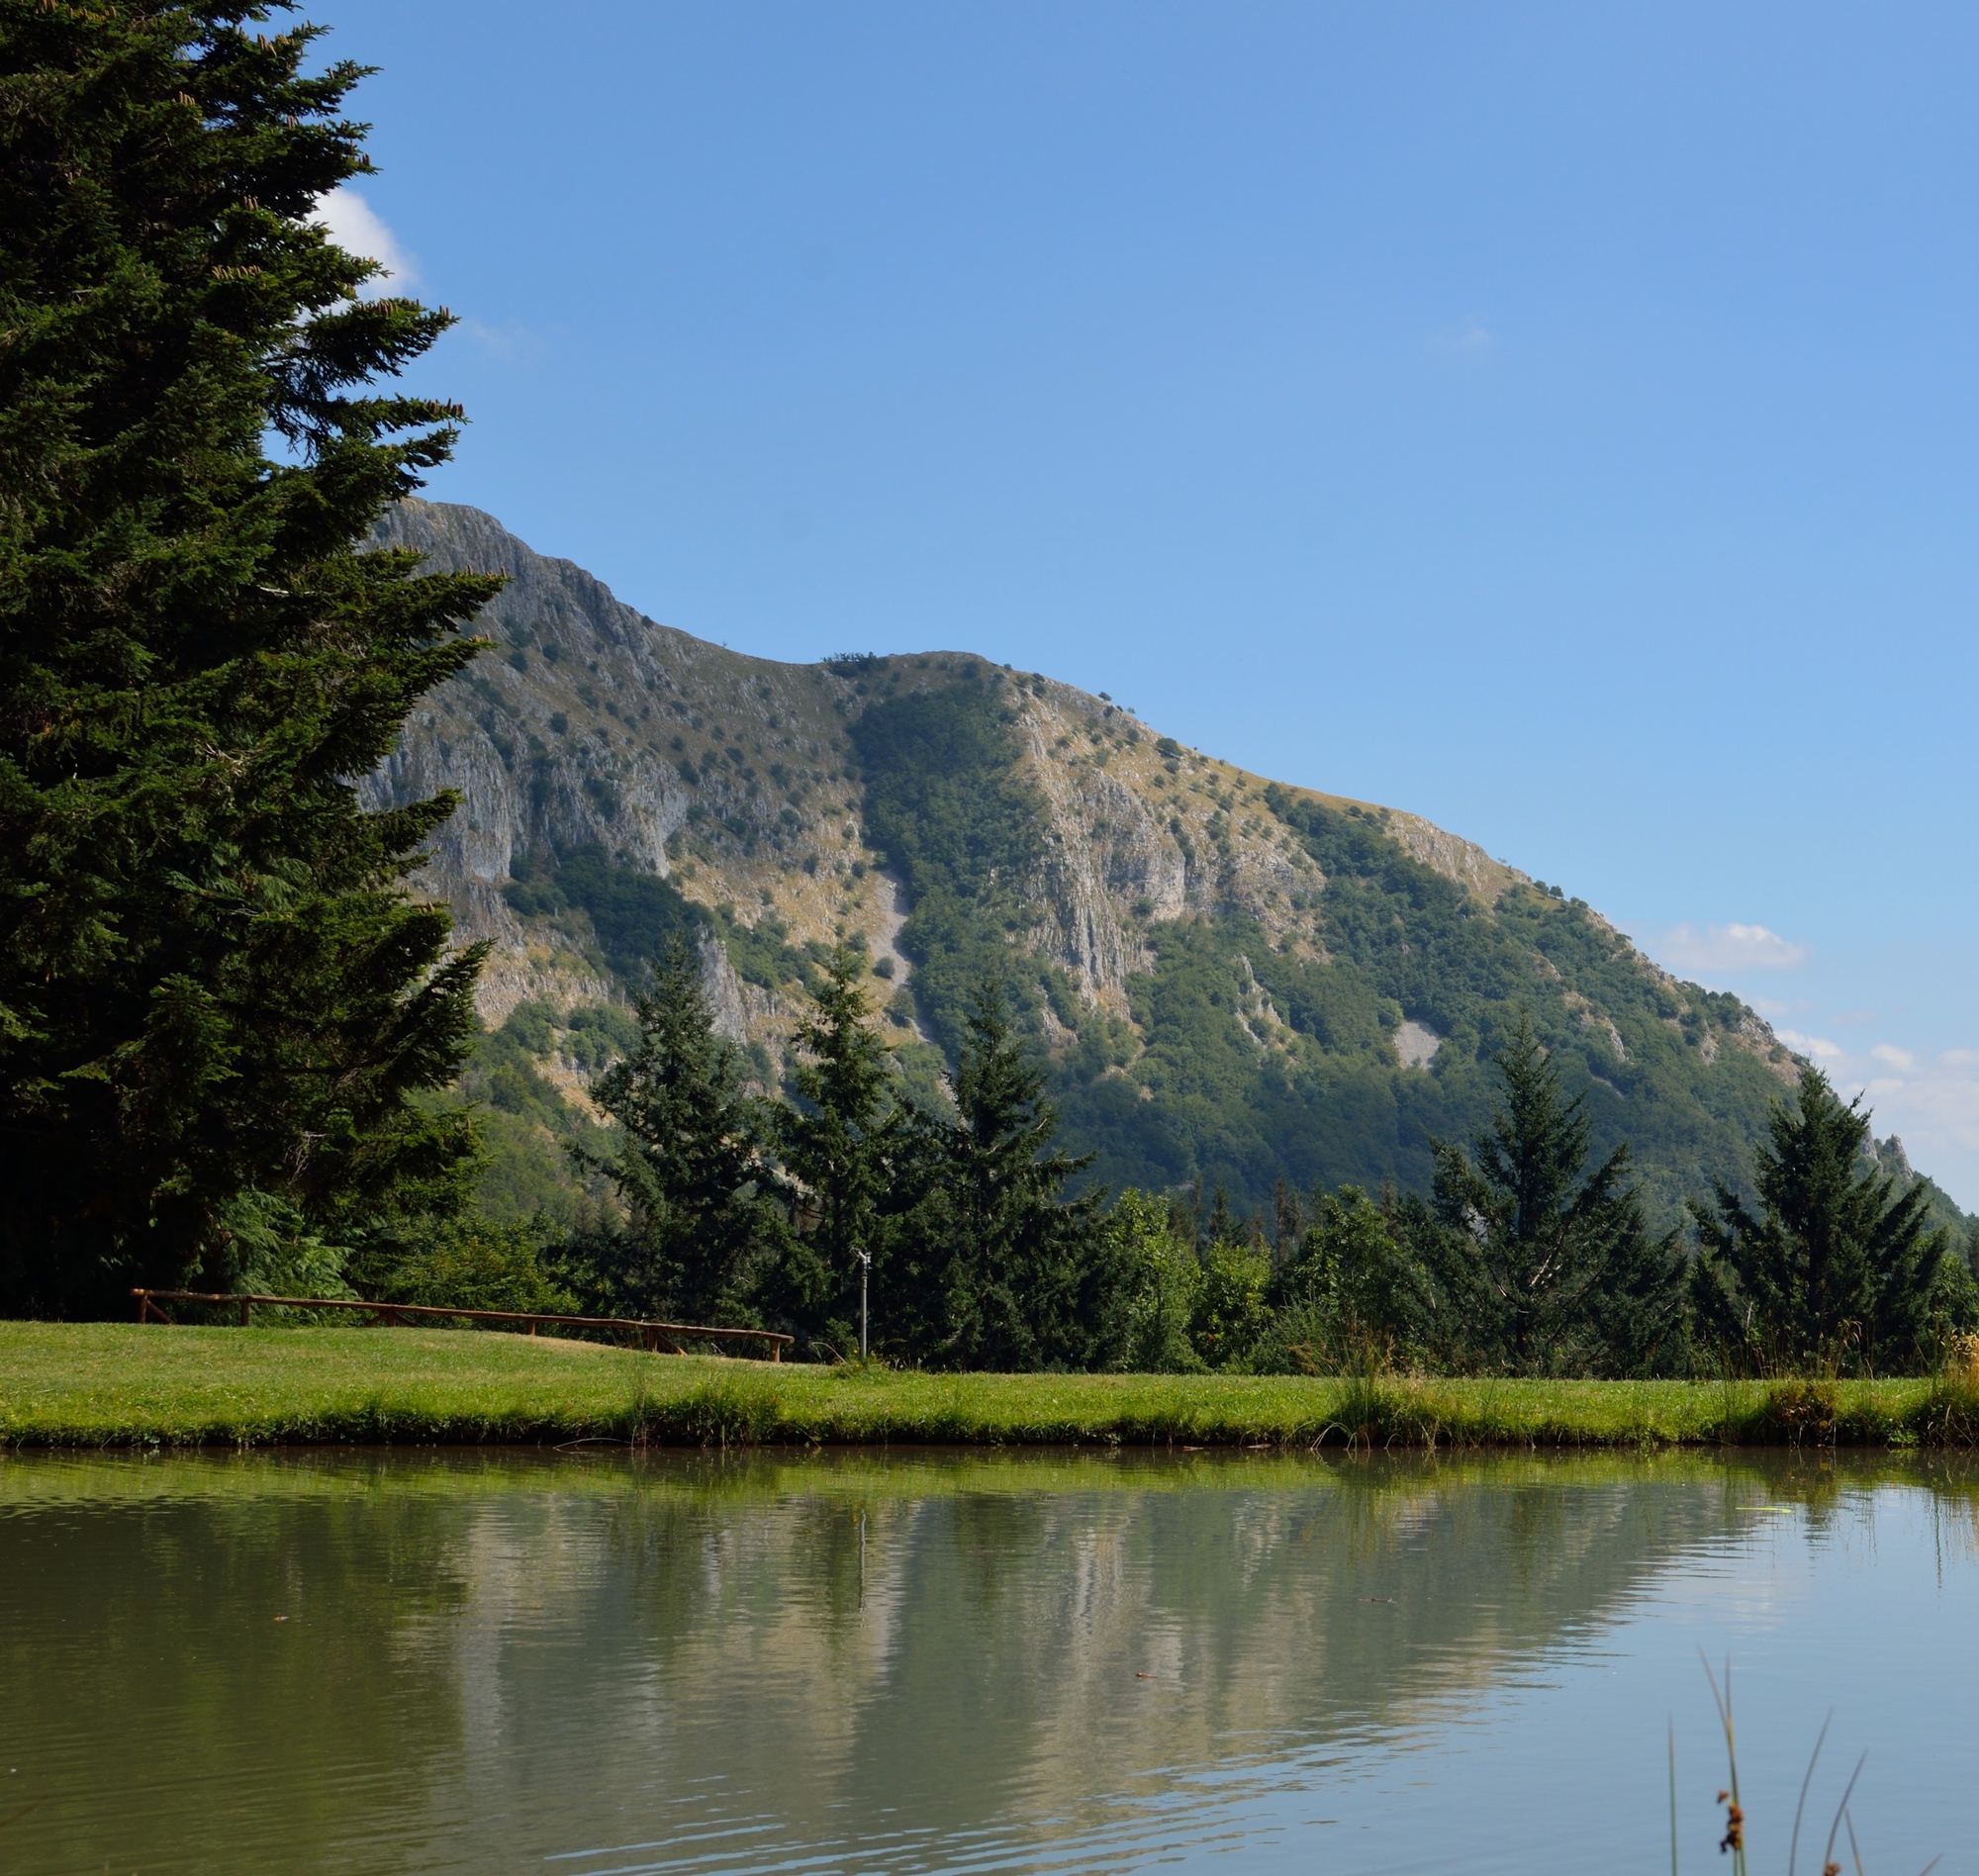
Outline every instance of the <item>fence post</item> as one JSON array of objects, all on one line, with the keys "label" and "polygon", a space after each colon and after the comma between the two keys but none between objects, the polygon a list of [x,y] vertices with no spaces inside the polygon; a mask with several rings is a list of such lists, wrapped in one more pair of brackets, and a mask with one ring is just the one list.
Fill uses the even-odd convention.
[{"label": "fence post", "polygon": [[249,1326],[251,1305],[249,1300],[244,1297],[240,1300],[239,1309],[240,1325],[243,1329]]}]

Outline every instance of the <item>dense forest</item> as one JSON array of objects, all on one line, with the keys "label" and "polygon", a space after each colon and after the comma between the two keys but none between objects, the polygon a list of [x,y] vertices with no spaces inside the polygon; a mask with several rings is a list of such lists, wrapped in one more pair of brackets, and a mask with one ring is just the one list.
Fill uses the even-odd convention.
[{"label": "dense forest", "polygon": [[[391,387],[450,317],[392,296],[312,218],[323,193],[365,168],[362,128],[340,115],[357,67],[309,68],[316,28],[264,34],[267,10],[213,2],[174,10],[11,8],[4,29],[0,383],[0,1305],[31,1315],[121,1313],[133,1282],[642,1313],[788,1328],[815,1356],[851,1358],[863,1284],[879,1359],[952,1366],[1317,1370],[1362,1361],[1491,1372],[1685,1373],[1740,1366],[1891,1369],[1925,1363],[1979,1311],[1958,1214],[1736,1000],[1666,979],[1582,902],[1500,867],[1486,887],[1425,853],[1422,823],[1241,776],[1083,694],[959,653],[770,668],[652,626],[570,576],[522,607],[504,567],[424,552],[415,489],[457,441],[458,409]],[[499,948],[511,981],[492,1026],[475,1013]]]}]

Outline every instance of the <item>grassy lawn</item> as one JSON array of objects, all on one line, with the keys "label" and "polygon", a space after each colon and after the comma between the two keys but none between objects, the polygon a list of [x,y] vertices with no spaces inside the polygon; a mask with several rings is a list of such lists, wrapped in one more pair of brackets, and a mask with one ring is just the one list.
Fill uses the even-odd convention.
[{"label": "grassy lawn", "polygon": [[677,1445],[858,1444],[1261,1446],[1643,1446],[1696,1443],[1761,1444],[1797,1438],[1849,1445],[1974,1444],[1979,1435],[1979,1396],[1969,1384],[1922,1379],[1825,1384],[1279,1378],[1232,1376],[929,1374],[659,1356],[543,1338],[433,1329],[228,1328],[0,1323],[0,1444],[23,1446],[552,1443],[597,1437]]}]

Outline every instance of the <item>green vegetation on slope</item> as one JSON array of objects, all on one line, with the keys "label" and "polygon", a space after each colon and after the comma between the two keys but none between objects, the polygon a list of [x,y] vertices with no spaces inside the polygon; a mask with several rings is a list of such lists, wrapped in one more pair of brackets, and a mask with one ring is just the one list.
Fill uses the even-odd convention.
[{"label": "green vegetation on slope", "polygon": [[[1736,999],[1664,982],[1583,904],[1523,885],[1507,889],[1494,908],[1409,855],[1370,812],[1340,809],[1272,788],[1267,798],[1327,876],[1316,922],[1325,961],[1277,951],[1255,921],[1235,915],[1152,929],[1155,968],[1129,985],[1148,1046],[1123,1082],[1094,1079],[1063,1093],[1070,1139],[1101,1150],[1100,1176],[1149,1185],[1225,1184],[1240,1204],[1262,1206],[1275,1183],[1428,1188],[1431,1139],[1463,1140],[1487,1123],[1495,1090],[1488,1065],[1526,1013],[1575,1092],[1586,1092],[1597,1154],[1629,1141],[1653,1220],[1674,1224],[1686,1197],[1741,1179],[1781,1082],[1765,1062],[1738,1041],[1747,1014]],[[1405,1016],[1442,1039],[1427,1069],[1402,1066],[1388,1038]]]},{"label": "green vegetation on slope", "polygon": [[[1653,1220],[1674,1224],[1686,1198],[1741,1179],[1781,1081],[1749,1040],[1749,1015],[1736,998],[1668,983],[1580,901],[1514,885],[1492,906],[1410,855],[1369,809],[1341,809],[1272,786],[1266,801],[1323,872],[1313,954],[1275,940],[1255,917],[1235,911],[1145,926],[1153,966],[1127,983],[1138,1036],[1078,1000],[1061,971],[1021,947],[1042,912],[1029,897],[1050,836],[1012,736],[1016,686],[992,669],[965,664],[958,681],[930,694],[890,695],[870,705],[851,731],[864,765],[867,831],[906,884],[912,910],[898,942],[916,966],[913,989],[923,1022],[953,1060],[970,985],[985,970],[1009,973],[1017,1018],[1040,1041],[1052,1016],[1055,1088],[1071,1149],[1098,1153],[1095,1180],[1155,1189],[1225,1186],[1240,1210],[1265,1207],[1276,1186],[1428,1189],[1432,1139],[1465,1140],[1488,1121],[1496,1085],[1488,1065],[1525,1013],[1588,1105],[1598,1154],[1629,1140]],[[1390,1039],[1406,1017],[1442,1039],[1428,1068],[1404,1067]]]},{"label": "green vegetation on slope", "polygon": [[997,700],[1005,674],[967,662],[955,682],[935,691],[893,696],[868,707],[850,730],[864,768],[867,834],[908,886],[911,909],[896,942],[915,965],[914,996],[923,1021],[953,1062],[963,1046],[970,998],[982,979],[1011,970],[1020,1006],[1034,1018],[1040,999],[1037,962],[1012,959],[1009,938],[1032,923],[1024,890],[1042,855],[1046,819],[1032,792],[1017,777],[1010,711]]},{"label": "green vegetation on slope", "polygon": [[672,935],[694,939],[709,923],[707,913],[685,898],[671,882],[613,861],[601,844],[587,843],[563,854],[539,859],[518,855],[512,863],[512,881],[504,890],[506,899],[521,917],[549,916],[611,972],[634,984]]}]

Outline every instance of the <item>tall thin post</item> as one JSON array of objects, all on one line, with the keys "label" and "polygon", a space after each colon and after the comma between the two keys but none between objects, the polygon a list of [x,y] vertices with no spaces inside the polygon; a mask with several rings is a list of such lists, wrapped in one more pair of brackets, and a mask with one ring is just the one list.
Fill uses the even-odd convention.
[{"label": "tall thin post", "polygon": [[868,1286],[871,1259],[869,1251],[860,1250],[855,1252],[861,1266],[860,1356],[863,1361],[868,1356],[869,1341]]}]

